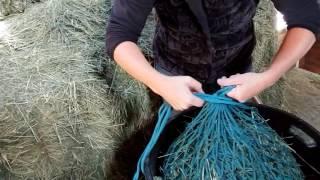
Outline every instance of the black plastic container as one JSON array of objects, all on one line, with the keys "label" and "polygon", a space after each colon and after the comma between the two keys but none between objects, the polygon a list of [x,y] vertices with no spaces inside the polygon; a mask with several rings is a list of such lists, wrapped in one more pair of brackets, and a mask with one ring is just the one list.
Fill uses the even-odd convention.
[{"label": "black plastic container", "polygon": [[[320,132],[304,121],[293,115],[283,111],[263,105],[250,104],[248,105],[257,107],[259,112],[264,118],[268,120],[268,124],[286,141],[294,151],[294,154],[304,174],[306,179],[320,179]],[[150,155],[145,162],[145,180],[152,180],[154,176],[161,176],[160,168],[163,162],[163,158],[161,158],[166,152],[169,146],[173,141],[184,129],[187,121],[190,121],[199,111],[199,109],[194,109],[176,117],[169,123],[161,135],[157,143],[153,149]]]}]

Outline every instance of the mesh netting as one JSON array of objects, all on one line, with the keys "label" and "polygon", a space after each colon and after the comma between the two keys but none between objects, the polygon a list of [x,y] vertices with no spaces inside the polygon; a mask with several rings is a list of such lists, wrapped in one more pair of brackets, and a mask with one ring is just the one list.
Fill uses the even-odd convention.
[{"label": "mesh netting", "polygon": [[223,89],[211,96],[202,96],[208,102],[194,119],[188,124],[186,129],[173,143],[169,148],[163,167],[163,172],[166,179],[265,179],[303,179],[303,176],[288,146],[276,133],[273,129],[267,125],[266,120],[260,115],[256,109],[233,101],[223,96],[227,90]]},{"label": "mesh netting", "polygon": [[[235,101],[226,96],[226,93],[230,91],[231,87],[226,87],[211,95],[205,94],[198,94],[196,95],[207,102],[196,117],[188,124],[185,130],[170,146],[165,156],[164,163],[161,169],[165,179],[268,179],[303,179],[303,175],[293,155],[290,148],[273,129],[267,125],[266,120],[258,113],[257,109]],[[165,126],[171,114],[171,110],[169,104],[164,104],[159,111],[158,121],[150,141],[138,162],[138,167],[134,179],[138,179],[140,170],[144,173],[144,163],[152,150]]]}]

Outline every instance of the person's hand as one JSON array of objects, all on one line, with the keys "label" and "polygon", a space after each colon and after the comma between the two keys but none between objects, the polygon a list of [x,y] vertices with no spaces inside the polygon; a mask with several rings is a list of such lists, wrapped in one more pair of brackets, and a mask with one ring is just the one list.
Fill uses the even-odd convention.
[{"label": "person's hand", "polygon": [[249,99],[258,94],[275,83],[277,79],[275,79],[270,71],[266,71],[266,72],[259,73],[255,73],[249,72],[251,73],[238,74],[230,76],[229,78],[223,77],[217,80],[217,83],[221,86],[228,86],[235,85],[236,87],[230,91],[227,95],[232,98],[237,100],[240,102],[244,102]]},{"label": "person's hand", "polygon": [[174,109],[178,111],[182,111],[187,109],[192,106],[200,107],[203,106],[203,100],[194,95],[195,92],[203,93],[202,87],[201,83],[191,77],[187,76],[165,76],[162,81],[157,82],[155,86],[155,87],[152,88],[153,91],[163,97]]}]

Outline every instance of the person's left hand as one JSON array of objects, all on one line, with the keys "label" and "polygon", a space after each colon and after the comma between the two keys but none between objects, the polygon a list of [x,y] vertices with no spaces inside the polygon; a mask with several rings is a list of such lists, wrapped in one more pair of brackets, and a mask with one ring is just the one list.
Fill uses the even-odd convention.
[{"label": "person's left hand", "polygon": [[228,96],[237,100],[240,102],[243,102],[249,99],[258,94],[275,83],[277,79],[273,78],[273,74],[269,72],[255,73],[250,72],[250,73],[232,75],[229,78],[223,77],[217,80],[217,83],[221,86],[229,86],[233,85],[237,86],[233,89],[227,94]]}]

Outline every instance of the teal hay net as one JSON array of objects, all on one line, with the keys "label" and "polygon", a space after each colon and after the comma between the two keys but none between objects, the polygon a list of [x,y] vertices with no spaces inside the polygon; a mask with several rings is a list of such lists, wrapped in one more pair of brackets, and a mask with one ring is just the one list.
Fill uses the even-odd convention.
[{"label": "teal hay net", "polygon": [[[187,125],[185,130],[180,135],[170,146],[167,152],[161,169],[164,179],[188,179],[193,180],[232,179],[256,179],[260,180],[271,179],[269,180],[303,179],[303,174],[299,166],[291,152],[290,148],[272,128],[268,126],[265,119],[259,115],[257,109],[235,101],[225,95],[233,88],[231,87],[225,87],[211,95],[205,94],[195,94],[206,102],[196,117]],[[159,109],[158,120],[152,136],[137,164],[137,170],[133,178],[135,180],[139,180],[140,172],[144,173],[144,162],[154,146],[167,123],[171,113],[171,108],[166,102]]]}]

